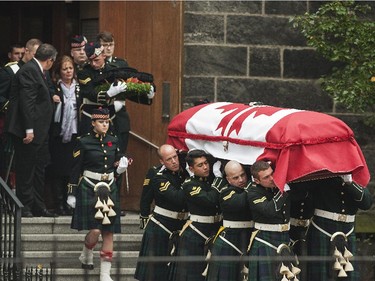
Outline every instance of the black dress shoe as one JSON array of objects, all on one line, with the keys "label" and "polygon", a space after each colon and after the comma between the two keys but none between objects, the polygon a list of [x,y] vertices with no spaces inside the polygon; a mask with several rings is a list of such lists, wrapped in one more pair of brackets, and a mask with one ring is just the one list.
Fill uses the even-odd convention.
[{"label": "black dress shoe", "polygon": [[63,206],[58,206],[55,211],[58,215],[64,216],[67,215],[66,211]]},{"label": "black dress shoe", "polygon": [[87,264],[81,263],[81,268],[84,269],[93,270],[94,269],[94,265],[92,264]]},{"label": "black dress shoe", "polygon": [[21,212],[21,216],[24,217],[29,217],[29,218],[33,217],[33,214],[29,211],[25,210],[27,211],[23,211],[23,209]]},{"label": "black dress shoe", "polygon": [[48,209],[43,209],[45,210],[42,210],[38,212],[36,212],[36,215],[42,217],[58,217],[58,215],[54,213],[47,210]]}]

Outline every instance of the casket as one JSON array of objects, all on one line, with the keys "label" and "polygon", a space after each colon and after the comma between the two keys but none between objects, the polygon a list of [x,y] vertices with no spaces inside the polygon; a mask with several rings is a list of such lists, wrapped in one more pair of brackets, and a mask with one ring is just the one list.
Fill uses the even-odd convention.
[{"label": "casket", "polygon": [[318,112],[261,105],[252,106],[238,103],[222,102],[215,102],[196,106],[182,112],[173,118],[168,127],[168,143],[181,150],[188,150],[194,148],[202,149],[218,158],[228,160],[236,160],[243,164],[250,165],[258,160],[271,161],[274,171],[274,182],[282,190],[286,183],[312,179],[317,179],[337,175],[351,173],[354,181],[363,186],[367,185],[370,179],[369,171],[363,154],[354,137],[353,131],[342,121],[332,116]]}]

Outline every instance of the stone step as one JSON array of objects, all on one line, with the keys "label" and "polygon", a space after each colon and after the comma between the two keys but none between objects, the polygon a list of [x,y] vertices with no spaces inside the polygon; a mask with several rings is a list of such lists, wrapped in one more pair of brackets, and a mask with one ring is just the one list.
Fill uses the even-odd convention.
[{"label": "stone step", "polygon": [[[22,234],[21,237],[22,242],[21,251],[75,251],[82,248],[83,242],[86,235],[87,231],[86,232],[72,235],[73,234],[37,234],[39,235],[31,234]],[[137,251],[140,249],[142,234],[118,234],[114,236],[114,249],[121,251]],[[101,244],[99,240],[98,247]]]},{"label": "stone step", "polygon": [[[62,216],[57,218],[36,217],[32,218],[22,218],[21,235],[22,244],[21,248],[23,261],[25,266],[34,267],[38,265],[44,268],[50,268],[53,266],[55,281],[70,281],[99,280],[99,273],[100,263],[99,250],[101,246],[101,237],[94,251],[94,270],[83,270],[78,259],[82,248],[84,239],[88,231],[78,231],[70,228],[71,216]],[[136,281],[133,277],[143,234],[143,230],[139,229],[139,214],[130,212],[121,218],[122,234],[114,234],[114,258],[112,264],[111,276],[113,280],[120,281]]]},{"label": "stone step", "polygon": [[[76,269],[57,269],[54,271],[55,275],[55,281],[86,281],[99,280],[99,269],[90,270]],[[115,281],[136,281],[133,276],[134,276],[135,269],[131,268],[119,268],[113,267],[111,270],[111,278]]]},{"label": "stone step", "polygon": [[[26,218],[22,218],[21,224],[22,230],[22,234],[37,234],[41,233],[46,234],[74,234],[78,231],[70,228],[71,220],[71,216],[63,216],[55,218],[42,217]],[[142,234],[143,230],[139,229],[139,214],[133,213],[127,213],[126,215],[121,217],[121,229],[122,233],[135,234]]]},{"label": "stone step", "polygon": [[[23,260],[25,265],[35,265],[40,264],[49,267],[52,260],[56,268],[81,268],[81,264],[79,263],[78,258],[81,252],[79,251],[55,251],[57,252],[49,251],[27,251],[23,253]],[[138,251],[114,251],[113,256],[113,264],[121,268],[135,268],[136,266],[138,255]],[[94,265],[99,266],[100,262],[99,250],[95,251],[94,249]]]}]

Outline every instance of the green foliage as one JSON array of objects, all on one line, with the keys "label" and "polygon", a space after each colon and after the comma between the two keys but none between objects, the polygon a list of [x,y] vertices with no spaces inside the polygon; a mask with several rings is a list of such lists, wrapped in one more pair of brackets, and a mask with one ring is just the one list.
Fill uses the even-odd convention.
[{"label": "green foliage", "polygon": [[[130,78],[125,81],[127,85],[126,91],[119,94],[116,97],[117,100],[126,100],[127,98],[131,98],[143,96],[147,96],[151,89],[151,84],[149,83],[145,83],[141,81],[136,78]],[[96,91],[96,92],[103,91],[108,91],[109,87],[110,87],[110,83],[107,82],[99,85],[95,87]]]},{"label": "green foliage", "polygon": [[304,15],[291,18],[290,21],[295,28],[299,29],[306,39],[308,46],[314,47],[318,53],[330,61],[337,63],[337,66],[332,69],[331,73],[322,77],[322,89],[328,93],[336,100],[355,112],[374,112],[375,102],[375,82],[370,80],[375,80],[375,23],[365,16],[372,9],[367,5],[359,4],[352,1],[333,1],[321,6],[317,12],[313,13],[305,13]]}]

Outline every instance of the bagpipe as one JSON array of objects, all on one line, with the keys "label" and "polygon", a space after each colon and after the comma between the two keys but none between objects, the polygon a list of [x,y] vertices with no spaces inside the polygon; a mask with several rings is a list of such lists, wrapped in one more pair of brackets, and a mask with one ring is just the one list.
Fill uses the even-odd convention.
[{"label": "bagpipe", "polygon": [[107,91],[112,83],[116,83],[123,80],[127,85],[126,91],[119,94],[116,97],[117,100],[123,100],[128,99],[136,102],[141,103],[149,104],[147,95],[149,94],[152,89],[156,93],[156,88],[153,82],[154,80],[153,75],[149,73],[143,72],[139,72],[137,69],[129,67],[115,67],[110,65],[105,71],[93,78],[93,85],[97,91]]}]

